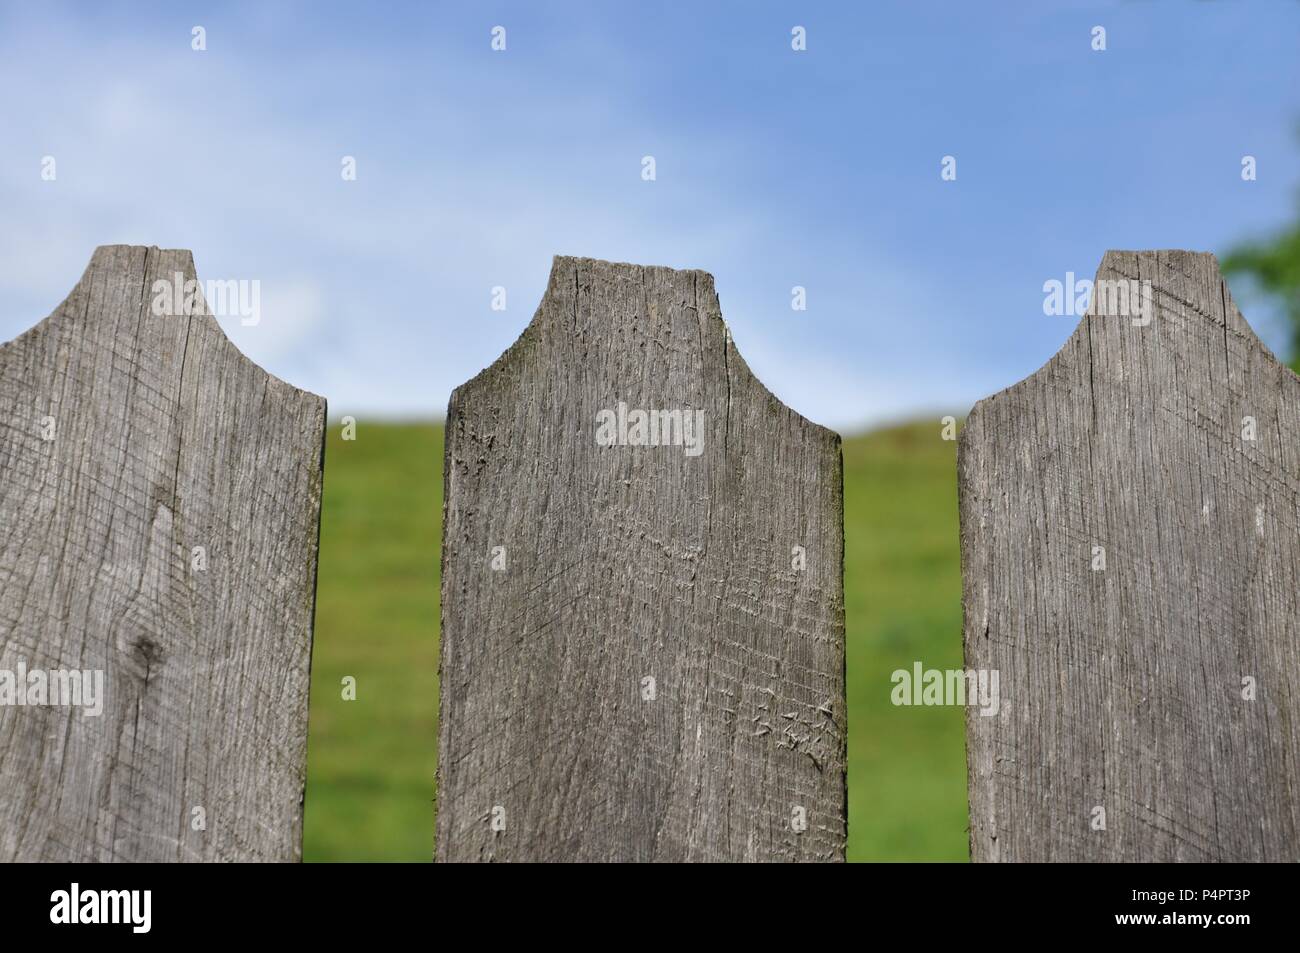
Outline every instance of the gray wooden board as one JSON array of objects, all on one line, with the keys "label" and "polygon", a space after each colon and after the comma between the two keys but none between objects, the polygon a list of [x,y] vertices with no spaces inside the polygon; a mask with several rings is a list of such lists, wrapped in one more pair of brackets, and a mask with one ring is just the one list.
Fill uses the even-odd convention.
[{"label": "gray wooden board", "polygon": [[[77,287],[48,319],[0,349],[0,670],[101,670],[104,680],[102,714],[66,706],[0,706],[0,860],[123,861],[300,859],[310,650],[319,523],[325,402],[268,375],[237,352],[209,313],[154,314],[154,281],[196,278],[190,252],[110,245],[97,250]],[[208,568],[194,557],[203,546]]]},{"label": "gray wooden board", "polygon": [[[967,709],[971,849],[974,860],[1300,860],[1300,448],[1300,379],[1274,359],[1239,315],[1212,256],[1179,251],[1107,253],[1097,278],[1149,281],[1155,307],[1150,324],[1094,302],[1062,350],[1032,377],[977,404],[960,437],[959,471],[967,667],[1000,671],[1001,709],[995,718]],[[1094,546],[1104,549],[1104,569],[1095,561]]]},{"label": "gray wooden board", "polygon": [[[517,342],[492,366],[453,393],[449,406],[446,443],[437,858],[441,860],[841,860],[846,832],[842,478],[839,437],[788,410],[755,379],[732,344],[707,273],[559,257],[536,316]],[[703,442],[694,456],[683,445],[637,446],[633,410],[703,411]],[[611,428],[614,445],[597,445],[598,413],[628,405],[628,444]],[[794,546],[806,550],[806,567],[796,570]],[[504,547],[504,569],[493,568],[495,547]]]}]

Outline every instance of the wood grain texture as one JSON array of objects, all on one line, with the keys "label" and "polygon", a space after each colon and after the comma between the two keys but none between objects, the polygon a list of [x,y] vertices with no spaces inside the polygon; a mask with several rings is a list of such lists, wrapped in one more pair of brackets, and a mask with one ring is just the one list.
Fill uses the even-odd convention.
[{"label": "wood grain texture", "polygon": [[[293,860],[300,859],[311,631],[318,540],[325,402],[269,375],[241,355],[204,308],[191,316],[153,314],[153,281],[196,277],[190,252],[110,245],[98,249],[80,282],[59,308],[38,326],[0,348],[0,668],[103,670],[105,703],[99,718],[69,707],[0,707],[0,860],[90,861]],[[193,830],[194,807],[204,809],[207,830]],[[208,570],[196,572],[193,552],[205,548]],[[45,440],[44,419],[54,419],[54,440]]]},{"label": "wood grain texture", "polygon": [[[562,257],[555,260],[544,300],[524,334],[494,365],[454,392],[449,407],[446,444],[437,854],[442,861],[842,860],[846,830],[842,479],[839,437],[787,409],[754,378],[730,340],[709,274]],[[705,438],[698,457],[679,446],[598,446],[597,415],[623,401],[630,409],[703,410]],[[506,569],[492,569],[492,547],[506,547]],[[796,545],[806,548],[806,570],[792,568]],[[807,829],[797,833],[797,808],[806,812]]]},{"label": "wood grain texture", "polygon": [[[1179,251],[1107,253],[1097,278],[1150,281],[1155,313],[1148,326],[1092,307],[1061,351],[1032,377],[977,404],[961,436],[959,464],[966,660],[968,667],[1000,670],[1002,705],[996,718],[967,709],[972,858],[981,861],[1099,860],[1130,861],[1300,860],[1300,474],[1300,379],[1273,358],[1237,312],[1213,256]],[[1105,548],[1105,569],[1094,569],[1094,546]],[[1246,677],[1258,684],[1255,700],[1243,698]],[[1246,417],[1256,420],[1255,440],[1244,438]],[[1093,829],[1097,807],[1105,810],[1105,830]]]}]

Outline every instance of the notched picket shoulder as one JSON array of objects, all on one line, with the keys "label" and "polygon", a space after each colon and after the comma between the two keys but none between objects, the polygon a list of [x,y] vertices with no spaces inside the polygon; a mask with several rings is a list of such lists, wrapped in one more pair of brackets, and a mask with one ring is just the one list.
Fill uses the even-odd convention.
[{"label": "notched picket shoulder", "polygon": [[1152,320],[1093,305],[1062,349],[1033,376],[977,404],[960,435],[959,464],[965,655],[968,668],[1000,670],[1002,697],[998,716],[967,712],[972,857],[976,860],[1222,861],[1300,859],[1300,699],[1300,439],[1300,379],[1272,356],[1241,317],[1212,256],[1181,251],[1108,252],[1097,280],[1150,283]]},{"label": "notched picket shoulder", "polygon": [[500,360],[453,393],[448,410],[445,483],[437,858],[447,860],[841,860],[846,837],[842,485],[839,437],[786,408],[754,378],[730,340],[709,274],[559,256],[534,320]]},{"label": "notched picket shoulder", "polygon": [[72,293],[49,317],[0,349],[0,669],[101,671],[105,675],[101,715],[63,706],[0,706],[0,860],[109,861],[296,860],[301,854],[309,666],[321,495],[325,401],[270,376],[238,352],[208,313],[154,314],[153,282],[196,278],[190,252],[123,246],[99,247]]}]

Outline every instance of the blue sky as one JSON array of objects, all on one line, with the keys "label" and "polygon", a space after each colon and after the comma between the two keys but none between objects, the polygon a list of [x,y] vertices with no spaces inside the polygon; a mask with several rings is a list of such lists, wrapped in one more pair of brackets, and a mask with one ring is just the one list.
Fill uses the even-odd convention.
[{"label": "blue sky", "polygon": [[[1294,217],[1300,180],[1300,5],[1291,2],[943,3],[519,3],[4,5],[0,22],[0,339],[11,338],[49,313],[74,285],[96,244],[123,243],[192,248],[201,278],[259,280],[263,320],[255,328],[222,322],[239,347],[274,374],[330,398],[331,415],[442,416],[450,390],[496,358],[531,319],[555,253],[704,269],[715,275],[725,318],[750,366],[781,399],[813,419],[844,430],[915,415],[957,411],[1038,369],[1071,333],[1076,317],[1043,315],[1043,282],[1072,272],[1091,278],[1106,248],[1187,248],[1220,252]],[[1283,341],[1267,310],[1249,299],[1238,301],[1269,344]],[[1257,157],[1258,181],[1241,181],[1241,156]],[[942,156],[957,157],[957,181],[940,180]],[[792,26],[807,28],[807,51],[790,49]],[[807,288],[807,311],[790,309],[792,286]],[[341,179],[342,156],[357,157],[357,181]],[[206,28],[207,51],[191,50],[192,26]],[[490,309],[492,287],[506,287],[507,310]],[[1107,51],[1091,50],[1093,26],[1106,27]],[[642,156],[655,156],[657,180],[641,180]],[[506,27],[506,51],[489,48],[495,25]],[[56,157],[57,180],[41,180],[41,160]]]}]

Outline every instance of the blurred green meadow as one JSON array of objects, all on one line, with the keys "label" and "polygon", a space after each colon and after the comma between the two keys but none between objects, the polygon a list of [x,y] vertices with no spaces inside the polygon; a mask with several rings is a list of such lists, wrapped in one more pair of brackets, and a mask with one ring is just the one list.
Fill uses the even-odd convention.
[{"label": "blurred green meadow", "polygon": [[[343,440],[337,423],[328,432],[313,662],[304,847],[306,861],[427,861],[432,859],[437,698],[437,652],[443,437],[441,425],[361,423],[352,442]],[[890,701],[891,673],[920,661],[928,668],[959,668],[962,663],[955,443],[941,440],[938,420],[845,438],[845,571],[849,721],[849,861],[966,860],[968,854],[962,708],[895,707]],[[344,679],[355,678],[355,700],[344,700]]]},{"label": "blurred green meadow", "polygon": [[[439,615],[439,560],[442,499],[442,426],[428,425],[368,424],[359,422],[354,441],[342,441],[339,425],[331,424],[327,437],[308,745],[308,774],[304,826],[304,861],[428,861],[432,859]],[[356,678],[356,700],[343,700],[343,679]]]}]

